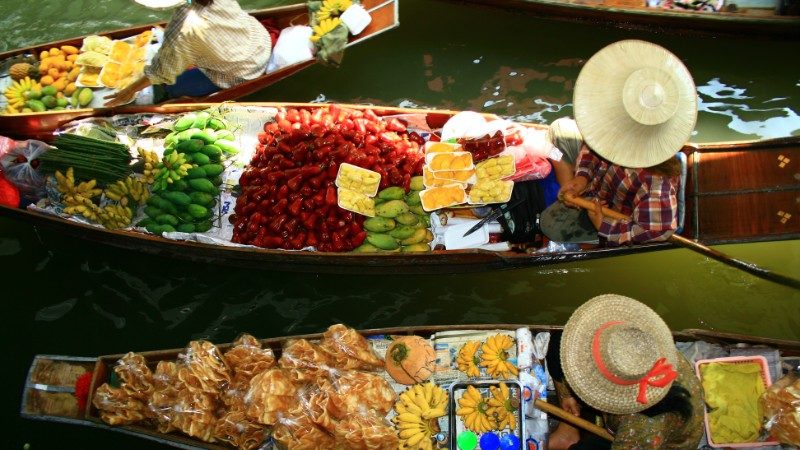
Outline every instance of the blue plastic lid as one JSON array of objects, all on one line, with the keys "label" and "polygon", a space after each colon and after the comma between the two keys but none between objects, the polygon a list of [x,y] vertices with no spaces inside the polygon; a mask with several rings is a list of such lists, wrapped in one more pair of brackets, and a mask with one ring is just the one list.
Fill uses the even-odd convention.
[{"label": "blue plastic lid", "polygon": [[482,435],[480,439],[480,450],[498,450],[500,447],[500,439],[494,432],[489,432]]},{"label": "blue plastic lid", "polygon": [[520,447],[520,440],[515,435],[511,434],[505,434],[500,440],[500,446],[501,450],[518,450]]}]

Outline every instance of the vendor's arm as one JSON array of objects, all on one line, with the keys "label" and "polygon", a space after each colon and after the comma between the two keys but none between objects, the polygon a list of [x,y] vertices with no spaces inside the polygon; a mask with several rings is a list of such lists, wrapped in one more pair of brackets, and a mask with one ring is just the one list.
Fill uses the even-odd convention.
[{"label": "vendor's arm", "polygon": [[676,189],[668,177],[654,176],[648,183],[644,183],[637,193],[633,202],[634,206],[632,217],[632,221],[617,220],[604,217],[598,230],[598,234],[606,238],[609,243],[619,245],[657,241],[663,241],[669,238],[677,227],[677,200]]},{"label": "vendor's arm", "polygon": [[132,101],[138,92],[152,84],[146,75],[143,75],[135,81],[124,88],[104,97],[104,99],[109,100],[103,105],[106,107],[113,107],[126,104]]},{"label": "vendor's arm", "polygon": [[639,450],[663,448],[670,429],[670,427],[675,427],[674,418],[678,416],[671,414],[661,414],[651,418],[641,414],[630,414],[622,416],[617,416],[619,421],[614,434],[614,441],[612,445],[612,450],[626,450],[635,449]]},{"label": "vendor's arm", "polygon": [[585,145],[581,149],[576,161],[575,176],[561,187],[558,194],[560,199],[564,198],[565,194],[569,194],[578,196],[585,191],[589,183],[597,173],[599,167],[602,162],[600,158]]}]

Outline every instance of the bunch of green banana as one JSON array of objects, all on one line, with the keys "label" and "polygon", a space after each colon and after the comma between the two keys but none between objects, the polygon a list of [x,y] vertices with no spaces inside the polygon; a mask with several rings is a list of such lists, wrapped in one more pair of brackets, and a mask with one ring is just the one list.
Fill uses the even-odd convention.
[{"label": "bunch of green banana", "polygon": [[420,205],[419,192],[422,187],[422,176],[411,178],[410,190],[407,194],[403,187],[397,186],[388,187],[380,191],[374,199],[375,205],[375,217],[371,217],[365,220],[363,226],[367,233],[366,242],[352,251],[356,252],[378,252],[382,251],[401,252],[427,252],[431,250],[430,243],[434,237],[430,229],[430,219]]},{"label": "bunch of green banana", "polygon": [[130,176],[122,180],[120,180],[106,187],[105,195],[108,199],[116,201],[122,206],[128,206],[129,203],[134,203],[138,205],[143,205],[148,199],[150,194],[146,184],[137,178]]},{"label": "bunch of green banana", "polygon": [[144,164],[144,171],[143,169],[144,181],[148,184],[153,184],[155,180],[156,173],[159,162],[159,158],[156,152],[139,148],[138,153],[140,158]]},{"label": "bunch of green banana", "polygon": [[131,223],[133,213],[130,207],[119,204],[115,205],[107,205],[98,212],[96,221],[101,224],[106,228],[112,229],[127,228]]},{"label": "bunch of green banana", "polygon": [[188,174],[188,170],[192,168],[192,164],[186,162],[185,154],[176,152],[172,152],[162,158],[162,162],[157,166],[159,170],[155,177],[154,186],[153,190],[158,191],[165,190],[167,186],[184,177]]}]

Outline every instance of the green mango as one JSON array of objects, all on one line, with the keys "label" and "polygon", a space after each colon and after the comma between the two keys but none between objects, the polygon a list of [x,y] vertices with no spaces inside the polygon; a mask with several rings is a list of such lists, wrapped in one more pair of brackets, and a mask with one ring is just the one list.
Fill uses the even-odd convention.
[{"label": "green mango", "polygon": [[400,244],[405,245],[417,244],[424,241],[427,235],[427,229],[421,228],[417,228],[411,236],[404,238],[400,240]]},{"label": "green mango", "polygon": [[377,234],[368,234],[366,239],[368,243],[382,250],[394,250],[400,248],[397,240],[389,235],[385,234],[375,233]]},{"label": "green mango", "polygon": [[409,210],[413,213],[419,216],[427,216],[428,214],[422,207],[421,205],[409,205]]},{"label": "green mango", "polygon": [[373,245],[367,242],[366,242],[361,245],[360,246],[353,249],[352,252],[357,253],[374,253],[379,251],[379,249]]},{"label": "green mango", "polygon": [[204,141],[197,139],[188,139],[190,140],[179,141],[175,146],[176,150],[182,153],[192,153],[200,151],[205,145]]},{"label": "green mango", "polygon": [[414,244],[401,246],[401,252],[429,252],[431,251],[430,247],[428,243],[421,242]]},{"label": "green mango", "polygon": [[393,186],[385,188],[377,193],[377,197],[382,199],[389,200],[399,200],[403,198],[405,194],[405,190],[401,187],[397,186]]},{"label": "green mango", "polygon": [[409,238],[414,235],[417,229],[416,227],[408,225],[402,225],[389,232],[389,235],[396,239],[401,240]]},{"label": "green mango", "polygon": [[366,219],[363,224],[364,229],[368,231],[377,232],[385,232],[394,229],[396,225],[395,220],[389,218],[379,217],[372,217]]},{"label": "green mango", "polygon": [[405,198],[406,203],[410,206],[419,205],[421,205],[420,191],[411,191]]},{"label": "green mango", "polygon": [[380,205],[376,206],[375,211],[376,215],[381,217],[390,218],[394,218],[401,214],[409,211],[409,207],[404,201],[400,200],[390,200]]},{"label": "green mango", "polygon": [[409,211],[405,213],[400,214],[394,219],[399,223],[403,225],[415,225],[421,220],[417,216]]},{"label": "green mango", "polygon": [[424,189],[426,189],[425,188],[423,180],[423,176],[415,176],[410,179],[410,189],[413,191],[420,191]]},{"label": "green mango", "polygon": [[182,116],[176,120],[173,126],[173,129],[178,132],[186,130],[192,127],[196,119],[196,113],[189,113]]}]

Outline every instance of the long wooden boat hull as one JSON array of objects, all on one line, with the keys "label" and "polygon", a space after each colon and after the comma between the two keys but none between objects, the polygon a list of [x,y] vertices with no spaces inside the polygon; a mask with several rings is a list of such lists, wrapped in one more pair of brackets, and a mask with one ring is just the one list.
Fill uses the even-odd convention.
[{"label": "long wooden boat hull", "polygon": [[[122,106],[110,109],[85,108],[35,113],[9,114],[0,114],[0,134],[17,139],[31,139],[48,140],[53,131],[66,122],[99,114],[109,115],[129,113],[138,109],[136,106]],[[216,92],[204,97],[172,99],[166,103],[204,103],[230,101],[249,95],[315,64],[317,60],[312,58],[282,68],[236,86]],[[363,0],[362,4],[370,13],[373,21],[357,36],[351,36],[348,47],[358,44],[389,30],[399,26],[399,0]],[[308,23],[307,5],[303,4],[292,5],[252,11],[251,14],[259,20],[271,19],[281,29],[288,26]],[[0,53],[0,60],[22,54],[38,54],[44,50],[65,45],[81,47],[84,36],[42,44],[37,46]],[[107,32],[100,34],[113,39],[128,37],[150,29],[155,26],[166,26],[165,22],[160,22]]]},{"label": "long wooden boat hull", "polygon": [[[110,426],[101,421],[97,410],[90,402],[84,412],[78,410],[77,402],[73,396],[75,379],[84,372],[92,372],[92,379],[89,395],[90,400],[95,390],[104,383],[108,382],[114,367],[123,354],[115,354],[95,358],[47,355],[37,355],[32,362],[23,391],[20,412],[21,416],[30,419],[81,425],[124,433],[178,448],[191,449],[228,449],[222,445],[202,442],[178,433],[162,434],[150,428],[134,425]],[[752,336],[696,329],[688,329],[672,333],[677,342],[703,341],[730,347],[743,344],[747,346],[766,346],[780,351],[782,357],[800,357],[800,341],[779,340]],[[364,336],[391,335],[415,335],[427,338],[436,332],[464,330],[506,330],[513,331],[519,328],[528,327],[534,335],[539,332],[561,330],[562,326],[517,324],[480,324],[476,325],[459,325],[400,327],[364,330],[359,332]],[[272,349],[277,358],[280,354],[282,344],[292,339],[320,340],[322,333],[265,339],[261,340],[263,347]],[[137,352],[154,366],[159,361],[174,361],[184,349]],[[232,344],[224,344],[216,346],[223,352]]]},{"label": "long wooden boat hull", "polygon": [[[760,141],[735,143],[689,144],[682,149],[688,155],[688,174],[686,186],[686,203],[683,236],[707,244],[738,243],[800,239],[800,205],[795,201],[800,193],[800,182],[795,175],[800,156],[800,136]],[[33,211],[0,206],[0,216],[27,222],[86,240],[161,256],[202,262],[279,271],[320,273],[429,274],[463,273],[542,266],[552,264],[576,262],[674,248],[671,244],[659,243],[558,253],[498,252],[474,249],[442,251],[415,254],[393,253],[341,253],[275,250],[252,247],[232,247],[192,242],[176,241],[134,231],[104,229]],[[419,110],[403,108],[343,105],[350,108],[371,108],[379,115],[410,114],[424,114],[428,123],[434,128],[439,127],[457,111]],[[135,108],[134,112],[178,113],[213,106],[208,104],[184,104]],[[300,107],[321,107],[317,104],[262,103],[241,103],[247,105]]]},{"label": "long wooden boat hull", "polygon": [[602,24],[610,24],[620,28],[652,31],[669,34],[698,35],[720,35],[753,38],[761,38],[800,39],[800,16],[776,15],[774,11],[763,9],[732,12],[712,12],[673,10],[646,7],[644,1],[614,0],[454,0],[459,2],[476,3],[520,11],[526,11],[541,17],[561,20],[580,21]]}]

